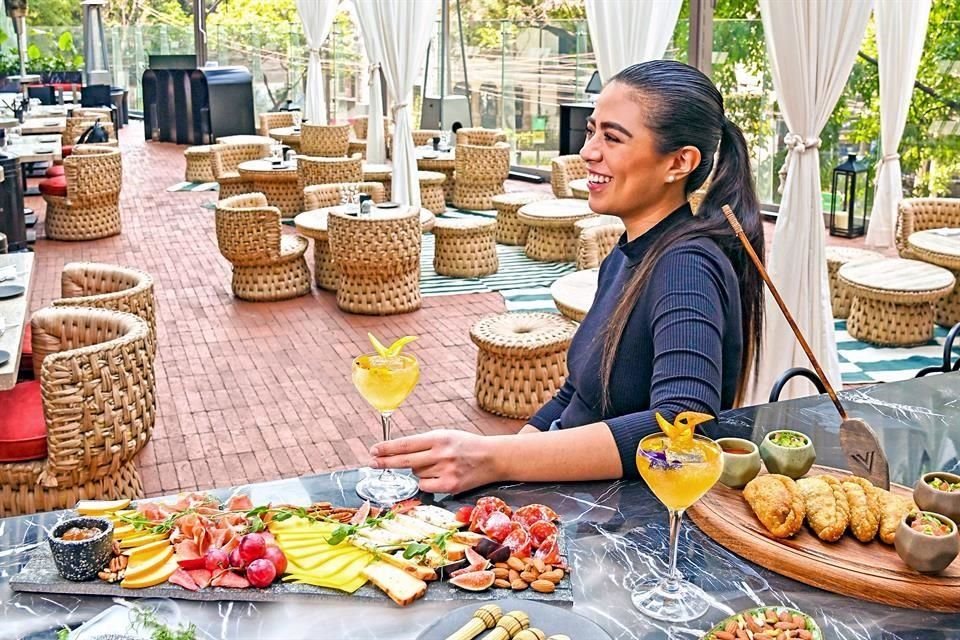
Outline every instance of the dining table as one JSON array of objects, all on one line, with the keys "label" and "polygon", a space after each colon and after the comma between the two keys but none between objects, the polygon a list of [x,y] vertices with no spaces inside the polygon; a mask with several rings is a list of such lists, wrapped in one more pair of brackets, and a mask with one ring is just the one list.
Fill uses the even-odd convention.
[{"label": "dining table", "polygon": [[[572,613],[588,618],[617,640],[698,639],[716,623],[735,612],[763,605],[792,607],[812,616],[829,640],[943,640],[960,638],[960,614],[931,612],[882,605],[816,588],[766,569],[725,549],[688,522],[681,528],[678,566],[685,578],[705,590],[711,607],[701,618],[682,623],[645,618],[631,603],[631,589],[645,579],[661,576],[665,570],[669,535],[667,511],[641,480],[623,479],[610,481],[553,483],[500,482],[457,496],[422,494],[420,499],[453,509],[487,495],[498,496],[511,505],[542,503],[554,509],[561,518],[573,591]],[[438,620],[465,605],[479,606],[478,601],[419,601],[402,608],[387,599],[343,598],[273,602],[239,602],[151,601],[169,616],[168,620],[195,623],[198,638],[369,639],[413,640]],[[922,473],[932,470],[958,471],[960,462],[960,373],[950,373],[841,391],[840,397],[851,416],[863,418],[874,428],[888,458],[891,481],[911,486]],[[65,514],[56,512],[0,519],[0,638],[49,638],[63,625],[75,628],[112,607],[123,607],[136,599],[134,591],[122,598],[12,592],[9,583],[45,539],[45,532]],[[839,438],[840,419],[827,395],[821,395],[724,411],[706,432],[713,437],[740,436],[759,442],[772,430],[787,427],[806,433],[816,448],[818,464],[840,468],[846,465]],[[320,499],[347,506],[360,505],[354,485],[371,470],[357,469],[240,486],[223,486],[211,492],[221,499],[243,492],[256,504],[278,502],[305,505]],[[529,453],[530,464],[539,464],[535,450]],[[493,591],[491,601],[506,594]]]},{"label": "dining table", "polygon": [[0,298],[0,351],[8,354],[0,358],[0,391],[9,390],[16,385],[22,351],[22,342],[26,323],[29,322],[30,302],[34,271],[33,267],[35,254],[31,252],[0,254],[0,291],[7,287],[21,287],[24,292],[14,297]]},{"label": "dining table", "polygon": [[[956,277],[960,277],[960,228],[935,228],[911,233],[907,239],[907,244],[910,251],[917,255],[919,259],[934,265],[950,270]],[[951,327],[960,321],[960,287],[955,287],[950,293],[935,304],[935,315],[937,324],[947,327]]]}]

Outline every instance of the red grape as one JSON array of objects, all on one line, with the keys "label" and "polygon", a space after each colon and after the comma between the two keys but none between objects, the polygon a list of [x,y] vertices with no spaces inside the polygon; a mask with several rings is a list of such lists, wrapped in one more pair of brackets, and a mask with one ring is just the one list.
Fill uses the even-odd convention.
[{"label": "red grape", "polygon": [[270,585],[277,576],[277,571],[275,565],[270,560],[264,559],[254,559],[246,569],[246,577],[252,586],[257,587],[266,587]]},{"label": "red grape", "polygon": [[256,533],[250,533],[242,537],[238,548],[240,557],[245,564],[249,564],[253,561],[257,559],[263,558],[266,548],[266,543],[263,537]]},{"label": "red grape", "polygon": [[272,546],[268,546],[264,555],[264,559],[268,560],[273,563],[276,569],[276,574],[280,575],[285,572],[287,565],[287,560],[284,554],[278,547]]},{"label": "red grape", "polygon": [[239,551],[239,546],[230,553],[229,559],[229,563],[230,567],[237,569],[242,569],[246,564],[241,557]]},{"label": "red grape", "polygon": [[231,564],[228,554],[220,548],[210,548],[204,556],[204,568],[214,573],[222,569],[228,568]]}]

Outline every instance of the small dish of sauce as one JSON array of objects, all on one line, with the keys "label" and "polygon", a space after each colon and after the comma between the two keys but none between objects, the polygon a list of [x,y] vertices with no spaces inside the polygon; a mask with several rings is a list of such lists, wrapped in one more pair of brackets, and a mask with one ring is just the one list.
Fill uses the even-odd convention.
[{"label": "small dish of sauce", "polygon": [[91,539],[103,533],[100,529],[93,527],[71,527],[62,534],[61,533],[60,538],[65,541],[79,541]]}]

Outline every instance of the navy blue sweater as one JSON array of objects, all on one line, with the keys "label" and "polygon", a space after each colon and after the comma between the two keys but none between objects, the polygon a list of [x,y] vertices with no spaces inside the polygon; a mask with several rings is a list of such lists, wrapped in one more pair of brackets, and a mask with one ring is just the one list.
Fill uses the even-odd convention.
[{"label": "navy blue sweater", "polygon": [[605,412],[601,408],[601,358],[604,332],[628,278],[665,231],[692,215],[689,205],[684,205],[644,234],[628,243],[624,234],[618,245],[600,266],[597,297],[571,342],[567,359],[569,374],[561,390],[528,421],[540,430],[547,430],[556,418],[563,429],[604,421],[609,426],[619,451],[625,477],[639,477],[634,458],[639,441],[646,435],[659,430],[653,413],[658,411],[670,420],[680,411],[697,411],[717,415],[720,409],[730,408],[734,403],[743,347],[739,289],[733,266],[717,244],[708,238],[691,239],[671,248],[658,261],[635,303],[618,348],[610,383],[611,409]]}]

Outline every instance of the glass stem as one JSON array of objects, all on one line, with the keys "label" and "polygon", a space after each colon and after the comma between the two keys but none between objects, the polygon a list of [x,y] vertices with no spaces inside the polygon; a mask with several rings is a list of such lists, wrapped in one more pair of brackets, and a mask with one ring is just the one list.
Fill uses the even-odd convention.
[{"label": "glass stem", "polygon": [[679,592],[680,588],[681,576],[677,568],[677,559],[679,536],[683,514],[683,510],[669,510],[669,521],[670,525],[669,540],[669,568],[667,576],[663,583],[663,587],[666,592],[672,594]]},{"label": "glass stem", "polygon": [[[392,412],[385,412],[380,414],[383,437],[383,441],[387,441],[391,439],[391,418]],[[381,471],[381,473],[379,477],[381,480],[390,478],[393,474],[392,470],[388,468]]]}]

